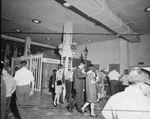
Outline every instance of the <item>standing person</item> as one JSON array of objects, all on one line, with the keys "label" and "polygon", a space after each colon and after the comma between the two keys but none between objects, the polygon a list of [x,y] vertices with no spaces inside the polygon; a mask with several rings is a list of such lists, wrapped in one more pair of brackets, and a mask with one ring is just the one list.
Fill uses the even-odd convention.
[{"label": "standing person", "polygon": [[120,74],[118,72],[116,66],[108,75],[110,82],[111,95],[113,95],[119,92],[119,80]]},{"label": "standing person", "polygon": [[53,103],[54,106],[60,105],[60,96],[62,92],[63,84],[63,79],[64,73],[62,69],[62,65],[60,63],[58,66],[58,69],[56,73],[55,87],[55,97]]},{"label": "standing person", "polygon": [[144,71],[144,70],[137,67],[134,67],[129,74],[129,87],[128,87],[123,91],[112,96],[108,101],[102,111],[102,113],[105,118],[106,119],[150,119],[150,77],[147,72]]},{"label": "standing person", "polygon": [[[16,119],[20,119],[20,118],[17,107],[16,102],[16,92],[15,90],[13,94],[12,94],[10,106],[11,111]],[[13,77],[15,76],[16,71],[20,70],[19,69],[19,66],[17,66],[16,68],[15,66]]]},{"label": "standing person", "polygon": [[106,80],[105,76],[106,76],[103,69],[102,71],[101,69],[100,73],[98,70],[97,75],[98,81],[96,85],[97,85],[98,98],[97,101],[99,101],[99,100],[104,98],[106,96],[106,92],[104,90],[104,80]]},{"label": "standing person", "polygon": [[2,74],[1,77],[1,88],[0,86],[1,94],[1,102],[0,100],[1,104],[1,119],[5,119],[5,112],[4,108],[5,110],[6,98],[6,87]]},{"label": "standing person", "polygon": [[121,84],[121,91],[124,91],[126,87],[130,86],[129,85],[129,79],[128,81],[129,71],[126,69],[125,68],[124,73],[120,78]]},{"label": "standing person", "polygon": [[82,94],[83,90],[83,81],[86,76],[86,74],[84,70],[85,65],[82,61],[76,69],[75,68],[74,75],[74,85],[75,95],[74,99],[70,102],[66,108],[67,108],[69,112],[73,113],[73,110],[72,110],[75,105],[77,105],[77,109],[79,112],[81,108],[84,103],[83,99],[82,101],[82,96],[83,92]]},{"label": "standing person", "polygon": [[93,117],[97,117],[97,115],[95,115],[94,110],[94,103],[98,102],[97,101],[97,95],[96,86],[96,82],[100,81],[99,80],[98,77],[96,81],[95,79],[95,73],[93,72],[94,68],[94,65],[90,64],[92,65],[89,65],[89,71],[87,72],[86,83],[86,102],[83,107],[82,107],[80,112],[83,114],[85,109],[88,105],[90,105],[90,109],[91,113],[90,116]]},{"label": "standing person", "polygon": [[[17,86],[16,89],[16,103],[18,108],[19,114],[21,119],[26,119],[27,114],[26,113],[24,109],[24,107],[27,103],[30,95],[33,95],[34,83],[34,78],[32,72],[28,70],[26,66],[27,66],[27,62],[24,60],[20,62],[21,68],[22,69],[20,69],[15,73],[15,77],[14,77],[16,81]],[[31,88],[30,90],[30,86],[31,84]]]},{"label": "standing person", "polygon": [[8,115],[10,110],[10,107],[11,97],[16,88],[16,83],[13,77],[10,75],[11,71],[11,67],[9,66],[5,66],[2,71],[2,76],[4,80],[6,87],[6,97],[5,112],[5,119],[8,119]]},{"label": "standing person", "polygon": [[70,99],[71,97],[71,93],[72,89],[71,90],[73,78],[73,69],[71,69],[66,73],[65,78],[65,82],[66,90],[66,94],[65,98],[68,102],[72,99]]},{"label": "standing person", "polygon": [[52,76],[50,77],[50,81],[49,85],[50,83],[49,88],[51,89],[52,95],[52,99],[54,102],[55,94],[55,86],[56,74],[57,70],[55,69],[54,68]]}]

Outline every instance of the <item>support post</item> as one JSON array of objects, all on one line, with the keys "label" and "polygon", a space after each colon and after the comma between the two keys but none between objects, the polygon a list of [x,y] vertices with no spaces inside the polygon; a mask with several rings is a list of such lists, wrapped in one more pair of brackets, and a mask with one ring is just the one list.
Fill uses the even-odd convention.
[{"label": "support post", "polygon": [[30,50],[31,38],[30,37],[26,37],[24,49],[24,56],[28,56],[30,54]]},{"label": "support post", "polygon": [[[72,68],[72,52],[71,48],[72,40],[72,23],[71,21],[67,21],[64,23],[64,27],[63,31],[64,29],[63,33],[64,31],[63,36],[63,44],[62,49],[61,60],[61,64],[62,64],[64,69],[64,73],[65,73],[70,69]],[[65,97],[66,93],[66,89],[64,85],[63,92],[62,101],[64,102]]]},{"label": "support post", "polygon": [[70,21],[68,21],[64,23],[64,29],[63,33],[64,31],[63,38],[63,48],[61,58],[61,62],[63,66],[64,70],[65,68],[65,73],[70,69],[72,68],[72,52],[71,48],[72,40],[72,22]]}]

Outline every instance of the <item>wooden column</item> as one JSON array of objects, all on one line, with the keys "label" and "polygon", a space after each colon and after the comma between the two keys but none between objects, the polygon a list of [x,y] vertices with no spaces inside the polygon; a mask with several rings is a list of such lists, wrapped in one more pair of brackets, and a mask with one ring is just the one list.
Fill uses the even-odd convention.
[{"label": "wooden column", "polygon": [[6,44],[5,54],[4,65],[9,65],[9,62],[10,58],[9,60],[10,53],[9,55],[10,51],[10,45],[8,44]]},{"label": "wooden column", "polygon": [[13,53],[13,57],[16,58],[18,53],[17,43],[14,43],[13,46],[13,51],[14,49]]},{"label": "wooden column", "polygon": [[130,60],[129,47],[129,42],[126,41],[122,39],[120,39],[120,73],[123,74],[123,72],[125,69],[129,69]]},{"label": "wooden column", "polygon": [[24,49],[24,56],[28,56],[30,52],[30,51],[31,38],[30,37],[26,37]]}]

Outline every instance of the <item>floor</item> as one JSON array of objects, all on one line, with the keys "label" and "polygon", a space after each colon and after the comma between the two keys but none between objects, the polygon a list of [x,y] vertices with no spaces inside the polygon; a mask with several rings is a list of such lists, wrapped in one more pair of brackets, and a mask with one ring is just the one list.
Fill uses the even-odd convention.
[{"label": "floor", "polygon": [[[56,107],[53,106],[52,101],[52,96],[49,94],[42,93],[36,92],[34,92],[34,95],[30,97],[29,102],[26,108],[26,113],[27,117],[25,118],[30,119],[93,119],[93,117],[90,117],[89,109],[87,109],[87,112],[83,114],[81,114],[77,112],[75,107],[74,106],[73,113],[69,113],[67,109],[66,110],[66,106],[68,103],[66,102],[60,106]],[[95,108],[95,112],[99,119],[104,119],[101,113],[102,108],[103,108],[107,101],[107,99],[102,99],[104,100],[100,100],[97,104],[96,102]],[[11,112],[9,115],[9,119],[15,119],[15,118]]]}]

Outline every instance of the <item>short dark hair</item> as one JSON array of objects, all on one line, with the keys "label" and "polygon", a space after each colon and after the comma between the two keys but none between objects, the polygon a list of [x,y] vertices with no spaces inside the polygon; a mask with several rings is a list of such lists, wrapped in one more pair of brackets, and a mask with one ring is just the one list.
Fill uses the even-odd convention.
[{"label": "short dark hair", "polygon": [[19,70],[19,69],[18,65],[16,68],[15,66],[15,71]]},{"label": "short dark hair", "polygon": [[27,65],[27,61],[23,60],[20,62],[21,66],[26,66]]},{"label": "short dark hair", "polygon": [[54,73],[58,70],[54,69],[53,72]]},{"label": "short dark hair", "polygon": [[4,68],[2,69],[6,70],[8,74],[11,74],[12,70],[13,69],[9,66],[4,66]]},{"label": "short dark hair", "polygon": [[102,68],[102,70],[99,71],[105,73],[105,72]]},{"label": "short dark hair", "polygon": [[94,65],[93,64],[89,64],[88,68],[89,70],[93,70],[94,69]]},{"label": "short dark hair", "polygon": [[125,69],[124,72],[124,74],[129,74],[129,70],[127,69]]},{"label": "short dark hair", "polygon": [[81,61],[80,64],[84,64],[85,66],[85,62],[83,61]]}]

